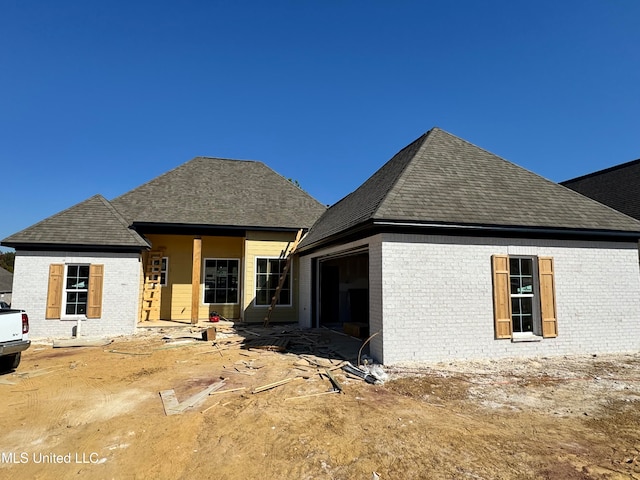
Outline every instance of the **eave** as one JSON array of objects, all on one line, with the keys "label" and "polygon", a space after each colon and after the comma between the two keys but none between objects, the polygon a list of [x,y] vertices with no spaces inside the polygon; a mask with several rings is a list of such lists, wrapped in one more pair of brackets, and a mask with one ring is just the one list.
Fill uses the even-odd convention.
[{"label": "eave", "polygon": [[636,242],[640,241],[640,231],[621,231],[601,229],[586,229],[551,227],[468,224],[463,224],[428,222],[412,222],[393,220],[368,220],[343,231],[326,237],[298,248],[297,252],[302,255],[309,254],[320,249],[362,239],[376,234],[389,233],[459,236],[543,239],[595,241]]}]

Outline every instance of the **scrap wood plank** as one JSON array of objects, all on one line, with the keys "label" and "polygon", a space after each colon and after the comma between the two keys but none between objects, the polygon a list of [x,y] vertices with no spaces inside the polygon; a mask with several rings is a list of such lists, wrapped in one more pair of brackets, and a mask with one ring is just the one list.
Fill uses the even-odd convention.
[{"label": "scrap wood plank", "polygon": [[285,351],[289,343],[290,339],[288,338],[263,338],[259,339],[246,341],[244,345],[249,349],[257,349],[273,351]]},{"label": "scrap wood plank", "polygon": [[53,348],[81,347],[104,346],[109,344],[113,342],[113,339],[103,338],[73,338],[69,339],[55,339],[52,344]]},{"label": "scrap wood plank", "polygon": [[186,410],[195,406],[209,396],[214,391],[219,389],[224,385],[225,381],[217,382],[209,386],[202,391],[193,395],[182,402],[178,402],[177,398],[173,389],[161,391],[159,393],[162,400],[166,415],[168,416],[182,413]]},{"label": "scrap wood plank", "polygon": [[334,387],[341,393],[343,392],[343,388],[341,385],[329,370],[325,370],[325,373],[329,378]]},{"label": "scrap wood plank", "polygon": [[285,398],[285,400],[289,400],[306,398],[324,395],[338,393],[341,391],[334,389],[327,391],[309,394],[292,397]]},{"label": "scrap wood plank", "polygon": [[254,394],[262,392],[288,383],[294,380],[296,380],[301,377],[291,377],[275,382],[254,388],[251,393]]}]

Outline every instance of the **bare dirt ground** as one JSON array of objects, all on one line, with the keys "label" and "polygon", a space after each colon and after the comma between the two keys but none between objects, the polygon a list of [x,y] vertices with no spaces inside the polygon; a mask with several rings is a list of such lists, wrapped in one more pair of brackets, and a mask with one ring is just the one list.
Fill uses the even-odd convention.
[{"label": "bare dirt ground", "polygon": [[[325,330],[300,332],[279,325],[268,329],[249,329],[220,324],[215,342],[179,338],[194,333],[188,328],[143,330],[133,338],[117,338],[107,346],[52,348],[51,343],[32,344],[17,371],[0,375],[0,478],[191,479],[640,479],[640,354],[584,356],[515,361],[460,362],[434,365],[407,365],[384,368],[389,377],[383,384],[371,385],[339,368],[347,358],[355,365],[361,343]],[[180,403],[225,378],[223,386],[180,414],[167,415],[159,391],[172,390]],[[283,352],[265,350],[251,340],[269,345],[288,344]],[[344,392],[324,394],[334,388],[325,371],[329,370]],[[254,394],[257,388],[291,379],[285,384]]]}]

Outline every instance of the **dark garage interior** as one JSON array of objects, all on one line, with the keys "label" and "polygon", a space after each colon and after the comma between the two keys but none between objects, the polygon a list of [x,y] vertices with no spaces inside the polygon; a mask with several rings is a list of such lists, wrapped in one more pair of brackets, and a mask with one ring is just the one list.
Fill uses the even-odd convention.
[{"label": "dark garage interior", "polygon": [[368,337],[369,323],[369,281],[368,266],[369,260],[367,251],[319,260],[319,325],[325,327],[342,331],[356,337],[364,338]]}]

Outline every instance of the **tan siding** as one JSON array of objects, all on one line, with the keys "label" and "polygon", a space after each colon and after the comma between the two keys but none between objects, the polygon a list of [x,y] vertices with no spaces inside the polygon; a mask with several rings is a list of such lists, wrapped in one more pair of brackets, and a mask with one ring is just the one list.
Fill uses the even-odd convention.
[{"label": "tan siding", "polygon": [[[164,251],[163,256],[169,257],[169,270],[167,280],[167,286],[163,288],[161,307],[161,318],[166,319],[190,321],[191,317],[191,298],[192,290],[191,281],[193,253],[193,236],[163,235],[149,235],[154,250],[158,249]],[[207,258],[234,258],[241,259],[244,239],[240,237],[211,237],[203,236],[202,241],[202,261]],[[215,311],[230,319],[236,319],[240,317],[240,305],[204,305],[203,300],[203,291],[202,278],[200,278],[199,295],[198,293],[199,305],[198,319],[207,319],[210,311]]]},{"label": "tan siding", "polygon": [[[295,232],[288,233],[256,232],[248,232],[245,244],[245,266],[244,299],[243,303],[244,311],[244,320],[248,322],[263,322],[268,307],[258,307],[254,306],[255,288],[255,267],[256,257],[279,257],[287,247],[295,238]],[[295,257],[291,268],[292,306],[276,306],[271,316],[271,322],[293,322],[297,320],[298,291],[298,261]]]}]

